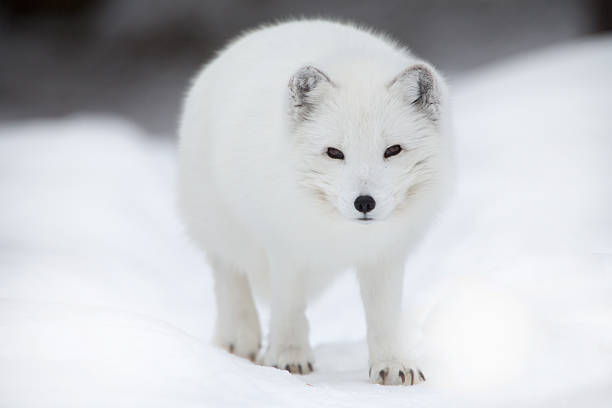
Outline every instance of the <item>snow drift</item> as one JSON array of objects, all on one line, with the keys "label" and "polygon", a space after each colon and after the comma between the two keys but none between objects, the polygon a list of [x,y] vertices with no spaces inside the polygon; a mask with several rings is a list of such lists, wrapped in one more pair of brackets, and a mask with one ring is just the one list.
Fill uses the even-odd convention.
[{"label": "snow drift", "polygon": [[457,184],[448,204],[417,251],[408,259],[405,298],[406,315],[421,322],[420,344],[422,364],[429,382],[419,387],[384,387],[368,384],[365,329],[357,286],[349,274],[341,278],[309,311],[318,372],[307,376],[294,376],[242,360],[208,345],[214,314],[211,280],[205,258],[185,239],[174,208],[175,142],[148,137],[123,119],[81,115],[58,121],[37,121],[0,125],[0,407],[193,406],[374,406],[501,406],[609,406],[612,402],[612,123],[612,37],[550,49],[484,69],[458,80],[453,87]]}]

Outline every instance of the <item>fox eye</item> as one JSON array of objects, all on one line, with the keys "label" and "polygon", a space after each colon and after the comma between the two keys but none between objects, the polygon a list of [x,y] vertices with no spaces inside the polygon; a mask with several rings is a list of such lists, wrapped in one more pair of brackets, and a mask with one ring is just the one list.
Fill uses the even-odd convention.
[{"label": "fox eye", "polygon": [[329,157],[333,159],[344,160],[344,156],[343,152],[338,149],[332,147],[328,147],[327,152],[326,152]]},{"label": "fox eye", "polygon": [[397,145],[393,145],[387,148],[384,153],[384,158],[388,158],[394,156],[398,154],[402,151],[402,147],[401,146],[396,144]]}]

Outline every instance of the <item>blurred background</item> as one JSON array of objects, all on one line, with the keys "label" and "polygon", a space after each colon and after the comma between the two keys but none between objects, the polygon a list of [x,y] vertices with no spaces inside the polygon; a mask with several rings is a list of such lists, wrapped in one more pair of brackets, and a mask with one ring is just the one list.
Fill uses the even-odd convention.
[{"label": "blurred background", "polygon": [[183,93],[190,79],[202,63],[213,56],[214,52],[243,30],[273,20],[304,16],[320,16],[353,20],[385,31],[409,46],[418,55],[432,62],[452,79],[478,67],[520,53],[612,29],[612,2],[608,0],[390,0],[383,1],[271,0],[129,0],[3,0],[0,4],[0,121],[12,121],[36,117],[54,118],[77,112],[115,113],[133,120],[153,135],[173,135]]}]

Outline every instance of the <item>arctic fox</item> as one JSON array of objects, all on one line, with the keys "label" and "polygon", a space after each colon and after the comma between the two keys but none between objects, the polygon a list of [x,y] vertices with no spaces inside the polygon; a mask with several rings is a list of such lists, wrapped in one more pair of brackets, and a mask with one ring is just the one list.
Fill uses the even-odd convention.
[{"label": "arctic fox", "polygon": [[[309,374],[315,367],[308,336],[309,328],[305,313],[308,300],[319,294],[342,270],[355,269],[365,309],[371,383],[416,385],[426,379],[404,347],[401,298],[404,267],[408,251],[423,232],[442,196],[448,167],[448,143],[444,81],[434,68],[384,36],[355,26],[320,20],[304,20],[264,27],[241,35],[200,71],[187,95],[180,125],[180,207],[189,236],[206,252],[214,273],[217,314],[215,342],[234,354],[294,373]],[[266,350],[261,350],[261,331],[252,291],[270,300],[270,325]]]}]

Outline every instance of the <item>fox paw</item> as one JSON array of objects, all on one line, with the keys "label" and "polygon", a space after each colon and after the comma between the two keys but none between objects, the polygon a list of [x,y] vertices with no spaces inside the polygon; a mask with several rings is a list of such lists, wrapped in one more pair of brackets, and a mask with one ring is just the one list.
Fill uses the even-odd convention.
[{"label": "fox paw", "polygon": [[235,355],[248,359],[253,362],[255,362],[261,346],[261,337],[258,329],[251,329],[249,330],[235,330],[228,333],[221,333],[217,332],[214,339],[214,343],[218,346]]},{"label": "fox paw", "polygon": [[264,365],[286,370],[294,374],[308,374],[314,371],[314,359],[310,347],[298,347],[292,346],[290,347],[282,347],[270,348],[265,352],[261,363]]},{"label": "fox paw", "polygon": [[381,362],[373,364],[370,368],[369,374],[370,382],[375,384],[388,385],[414,385],[427,381],[421,370],[409,364],[399,361],[390,361],[388,362]]}]

